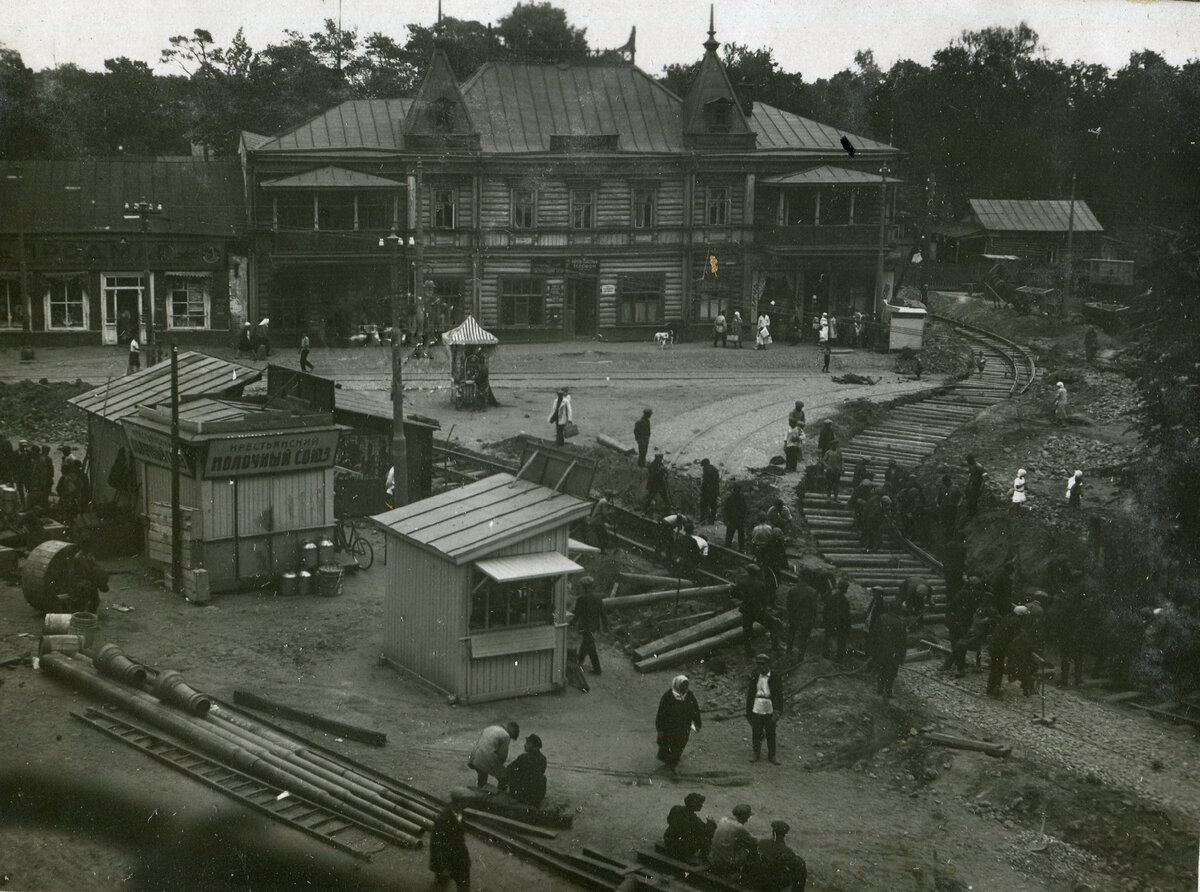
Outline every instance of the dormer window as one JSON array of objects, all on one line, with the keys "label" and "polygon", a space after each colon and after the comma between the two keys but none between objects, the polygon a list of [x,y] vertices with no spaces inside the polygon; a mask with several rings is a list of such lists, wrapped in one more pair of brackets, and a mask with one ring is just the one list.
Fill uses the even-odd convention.
[{"label": "dormer window", "polygon": [[443,96],[432,101],[430,105],[432,122],[434,129],[440,132],[450,132],[453,128],[455,105],[454,100]]},{"label": "dormer window", "polygon": [[725,97],[718,97],[707,102],[704,107],[705,119],[708,129],[715,132],[727,132],[731,130],[732,124],[733,102]]}]

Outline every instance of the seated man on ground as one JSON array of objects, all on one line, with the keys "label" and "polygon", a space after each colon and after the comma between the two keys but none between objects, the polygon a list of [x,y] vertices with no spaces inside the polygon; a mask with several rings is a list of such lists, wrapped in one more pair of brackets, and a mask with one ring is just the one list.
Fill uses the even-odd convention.
[{"label": "seated man on ground", "polygon": [[707,856],[716,826],[713,820],[704,821],[699,818],[698,814],[705,801],[705,797],[698,793],[688,793],[683,804],[673,806],[668,815],[667,821],[668,825],[663,837],[665,851],[669,856],[683,860],[699,861]]},{"label": "seated man on ground", "polygon": [[745,826],[752,813],[751,806],[739,803],[732,811],[732,817],[723,817],[718,823],[714,833],[709,853],[709,864],[714,872],[740,880],[744,872],[756,853],[756,842]]},{"label": "seated man on ground", "polygon": [[504,768],[499,784],[501,790],[506,791],[521,803],[535,808],[540,806],[546,794],[546,773],[547,761],[541,752],[542,742],[538,735],[531,734],[526,737],[524,752]]}]

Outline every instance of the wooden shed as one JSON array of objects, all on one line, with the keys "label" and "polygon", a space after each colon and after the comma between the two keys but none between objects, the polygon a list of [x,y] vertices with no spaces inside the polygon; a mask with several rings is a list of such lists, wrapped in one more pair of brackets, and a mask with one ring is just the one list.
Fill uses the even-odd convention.
[{"label": "wooden shed", "polygon": [[[326,538],[336,525],[333,508],[333,470],[342,426],[336,425],[329,413],[300,414],[222,400],[196,399],[180,408],[181,475],[180,503],[187,518],[184,534],[184,569],[206,569],[212,591],[236,590],[299,568],[301,547],[306,540]],[[137,467],[140,512],[148,518],[146,534],[147,556],[156,563],[169,566],[171,559],[171,415],[169,406],[141,407],[123,422]]]},{"label": "wooden shed", "polygon": [[[168,402],[171,395],[170,362],[163,362],[133,374],[118,378],[68,400],[88,414],[88,455],[90,464],[93,503],[111,502],[117,494],[107,481],[120,449],[130,447],[121,420],[135,414],[140,406]],[[227,361],[200,352],[188,351],[179,354],[179,392],[181,401],[203,395],[219,398],[238,398],[246,386],[259,380],[261,371],[252,367]]]},{"label": "wooden shed", "polygon": [[384,614],[384,655],[390,665],[468,703],[545,692],[563,686],[565,673],[567,576],[583,569],[567,557],[569,526],[589,513],[591,503],[538,483],[502,473],[373,517],[388,542],[388,572]]},{"label": "wooden shed", "polygon": [[892,351],[901,350],[906,347],[920,352],[923,346],[923,335],[927,312],[924,308],[895,305],[890,303],[884,303],[884,318],[888,328],[888,349]]}]

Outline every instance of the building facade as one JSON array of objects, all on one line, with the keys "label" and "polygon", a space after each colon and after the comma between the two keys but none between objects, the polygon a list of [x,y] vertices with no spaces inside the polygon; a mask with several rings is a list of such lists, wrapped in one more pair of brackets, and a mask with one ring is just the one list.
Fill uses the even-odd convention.
[{"label": "building facade", "polygon": [[156,340],[175,338],[184,344],[231,343],[230,328],[245,314],[247,265],[241,173],[237,159],[213,161],[184,158],[169,160],[57,161],[3,162],[0,197],[0,344],[62,346],[126,342],[134,336],[145,345],[152,317]]},{"label": "building facade", "polygon": [[251,316],[267,316],[275,332],[308,332],[317,342],[336,343],[362,325],[388,323],[393,296],[403,305],[403,324],[411,330],[444,331],[470,313],[503,340],[551,340],[575,336],[638,339],[669,326],[680,332],[706,328],[719,311],[740,310],[747,322],[765,308],[779,323],[824,310],[874,313],[888,267],[879,261],[895,247],[894,180],[879,173],[900,155],[892,148],[760,103],[743,109],[717,55],[718,43],[710,30],[700,67],[686,96],[676,96],[634,65],[632,52],[568,64],[487,63],[463,84],[457,84],[445,55],[437,51],[418,93],[407,99],[350,101],[278,137],[243,134],[242,150],[251,238],[249,294]]}]

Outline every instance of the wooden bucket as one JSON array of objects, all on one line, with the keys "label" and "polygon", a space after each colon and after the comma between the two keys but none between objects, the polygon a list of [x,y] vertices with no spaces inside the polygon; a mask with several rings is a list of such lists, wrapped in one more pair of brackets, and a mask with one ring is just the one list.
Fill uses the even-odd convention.
[{"label": "wooden bucket", "polygon": [[58,594],[66,591],[73,566],[73,560],[78,551],[78,545],[58,540],[50,540],[40,544],[31,551],[22,568],[22,589],[25,599],[35,610],[46,612],[54,606]]},{"label": "wooden bucket", "polygon": [[343,570],[339,565],[327,564],[320,567],[318,573],[318,593],[324,597],[335,597],[341,595],[342,587]]}]

